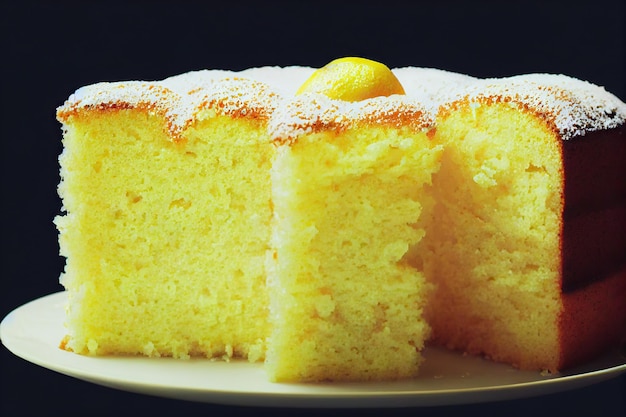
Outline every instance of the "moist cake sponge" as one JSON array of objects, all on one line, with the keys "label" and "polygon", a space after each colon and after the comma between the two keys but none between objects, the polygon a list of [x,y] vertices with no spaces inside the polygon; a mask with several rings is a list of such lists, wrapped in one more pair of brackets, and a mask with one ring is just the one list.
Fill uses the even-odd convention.
[{"label": "moist cake sponge", "polygon": [[[495,360],[512,364],[519,368],[557,371],[590,358],[608,346],[617,344],[626,330],[626,283],[624,276],[626,249],[626,186],[623,175],[626,153],[623,119],[626,114],[626,106],[597,86],[564,76],[532,74],[495,80],[478,80],[460,92],[462,98],[442,104],[437,120],[437,138],[445,148],[440,171],[434,175],[432,188],[436,204],[434,221],[427,230],[427,274],[436,286],[427,309],[427,318],[433,329],[433,342],[468,353],[485,355]],[[595,187],[604,191],[594,192],[585,177],[594,176]],[[591,253],[595,259],[593,268],[588,267]]]},{"label": "moist cake sponge", "polygon": [[322,96],[307,96],[276,112],[277,125],[272,126],[278,147],[277,157],[272,168],[272,182],[274,214],[271,254],[268,260],[272,333],[269,339],[266,366],[270,379],[277,381],[364,380],[394,379],[416,375],[422,359],[420,353],[429,334],[429,327],[422,317],[422,309],[428,294],[428,286],[422,273],[409,263],[408,253],[419,244],[425,233],[433,202],[425,190],[430,187],[432,174],[438,170],[442,147],[432,143],[432,125],[427,112],[418,106],[401,102],[400,98],[350,103],[332,102]]},{"label": "moist cake sponge", "polygon": [[424,68],[394,69],[407,94],[345,102],[310,93],[294,97],[297,88],[315,71],[311,68],[263,68],[239,72],[203,71],[184,74],[161,81],[95,84],[78,90],[56,113],[64,128],[60,192],[66,214],[57,218],[62,254],[68,259],[62,281],[68,293],[66,349],[87,355],[138,354],[150,356],[246,358],[262,362],[272,381],[381,380],[415,376],[422,361],[421,351],[427,341],[528,369],[558,371],[579,363],[619,343],[626,333],[626,185],[622,171],[626,161],[626,104],[599,87],[567,77],[538,74],[486,80]]},{"label": "moist cake sponge", "polygon": [[558,319],[560,304],[560,254],[559,239],[563,173],[559,158],[559,140],[548,127],[532,115],[506,103],[487,105],[472,105],[462,104],[438,123],[436,132],[446,148],[441,171],[436,175],[433,189],[437,203],[435,221],[431,224],[429,241],[436,265],[431,277],[437,288],[430,301],[429,320],[435,330],[434,340],[443,340],[447,346],[471,353],[486,353],[494,359],[513,363],[525,369],[549,369],[557,361],[558,347]]},{"label": "moist cake sponge", "polygon": [[60,233],[61,254],[68,257],[62,282],[69,294],[65,348],[83,354],[137,354],[186,358],[191,355],[214,356],[242,356],[254,361],[264,359],[268,307],[264,263],[270,232],[270,166],[275,150],[269,140],[265,123],[274,98],[264,85],[246,80],[226,80],[214,85],[211,80],[212,73],[195,75],[194,80],[202,89],[187,81],[184,91],[176,91],[177,79],[160,84],[126,83],[92,86],[73,95],[58,114],[64,125],[64,150],[60,158],[62,181],[59,188],[66,214],[55,219]]}]

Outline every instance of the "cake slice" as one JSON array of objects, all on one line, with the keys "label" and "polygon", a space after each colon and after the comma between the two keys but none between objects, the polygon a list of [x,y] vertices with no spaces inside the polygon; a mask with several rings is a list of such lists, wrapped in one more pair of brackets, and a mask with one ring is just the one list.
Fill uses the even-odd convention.
[{"label": "cake slice", "polygon": [[80,89],[57,111],[64,130],[64,150],[60,158],[62,181],[59,188],[65,214],[55,219],[60,232],[61,254],[68,258],[62,282],[68,293],[67,336],[62,347],[83,355],[134,354],[183,358],[196,355],[211,357],[247,357],[250,361],[263,360],[269,327],[264,262],[270,236],[270,167],[275,150],[266,131],[267,120],[278,98],[266,85],[219,71],[202,71],[158,82],[101,83]]},{"label": "cake slice", "polygon": [[419,245],[432,212],[433,201],[428,191],[433,173],[438,170],[442,147],[432,141],[433,114],[416,103],[397,95],[351,103],[307,94],[276,111],[270,128],[278,148],[271,176],[274,214],[270,256],[268,260],[271,332],[268,342],[266,370],[273,381],[368,380],[398,379],[416,375],[422,361],[421,352],[429,333],[429,327],[422,317],[422,309],[428,295],[428,286],[422,273],[412,264],[408,254]]},{"label": "cake slice", "polygon": [[434,177],[432,190],[436,201],[435,220],[427,230],[427,244],[432,255],[426,257],[428,274],[436,289],[429,301],[427,317],[433,329],[433,342],[469,353],[480,354],[526,369],[560,370],[590,358],[610,346],[617,345],[626,332],[626,233],[626,184],[623,170],[626,163],[626,105],[598,86],[564,76],[535,74],[501,79],[476,81],[459,92],[460,98],[442,106],[438,117],[436,138],[445,148],[440,171]]}]

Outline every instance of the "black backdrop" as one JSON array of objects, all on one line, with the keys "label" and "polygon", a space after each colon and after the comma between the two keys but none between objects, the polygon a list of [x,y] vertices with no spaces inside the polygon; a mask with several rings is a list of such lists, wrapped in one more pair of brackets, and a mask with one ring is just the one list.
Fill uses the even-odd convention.
[{"label": "black backdrop", "polygon": [[[61,133],[54,111],[77,87],[95,82],[131,79],[157,79],[182,72],[204,68],[237,69],[265,65],[299,65],[320,66],[337,57],[351,55],[369,57],[395,67],[408,65],[434,67],[480,76],[500,76],[531,72],[563,73],[600,84],[625,100],[625,8],[623,0],[565,1],[463,1],[439,0],[431,2],[386,0],[377,2],[336,1],[254,2],[227,2],[208,5],[204,2],[170,1],[117,2],[112,0],[89,2],[39,2],[27,1],[3,2],[1,7],[2,35],[2,113],[2,276],[0,316],[33,299],[61,290],[57,278],[63,267],[52,219],[61,207],[56,192]],[[192,415],[230,413],[250,415],[264,412],[289,416],[293,410],[255,409],[176,401],[127,393],[86,383],[43,369],[18,358],[2,347],[1,377],[1,415],[107,415],[133,413],[140,415]],[[478,405],[389,410],[390,415],[442,415],[484,413],[591,415],[626,415],[626,376],[586,388],[523,400]],[[381,415],[381,409],[358,412],[363,415]],[[320,410],[304,410],[301,415],[317,415]],[[347,411],[331,410],[326,414],[345,415]]]}]

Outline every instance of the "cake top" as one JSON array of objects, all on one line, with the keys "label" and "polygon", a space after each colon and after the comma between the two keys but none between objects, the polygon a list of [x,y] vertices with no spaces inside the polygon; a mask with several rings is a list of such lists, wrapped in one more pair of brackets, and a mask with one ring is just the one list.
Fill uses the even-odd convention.
[{"label": "cake top", "polygon": [[626,122],[626,104],[600,86],[564,75],[546,74],[528,74],[504,78],[490,79],[479,79],[465,85],[459,95],[460,99],[449,101],[442,106],[443,110],[453,108],[460,102],[465,101],[481,103],[502,102],[516,103],[540,116],[550,123],[564,140],[583,135],[587,132],[618,127]]},{"label": "cake top", "polygon": [[285,101],[286,104],[278,108],[271,120],[269,126],[270,133],[276,144],[289,144],[294,142],[298,136],[320,130],[331,130],[340,131],[356,125],[387,125],[402,126],[420,130],[433,126],[435,112],[431,102],[414,97],[407,97],[403,86],[394,73],[385,65],[369,59],[356,57],[347,57],[334,60],[323,67],[315,70],[296,92],[297,98]]},{"label": "cake top", "polygon": [[350,127],[365,124],[391,125],[398,127],[406,126],[418,130],[428,129],[434,125],[436,115],[434,108],[410,97],[402,95],[384,96],[353,102],[331,99],[321,94],[309,93],[285,102],[277,108],[268,126],[269,133],[276,144],[291,144],[301,135],[321,130],[329,130],[341,131]]},{"label": "cake top", "polygon": [[182,131],[191,124],[203,109],[212,108],[223,114],[268,119],[278,104],[279,96],[268,85],[248,78],[239,78],[235,72],[216,70],[205,70],[182,74],[160,81],[148,82],[144,81],[104,82],[82,87],[69,97],[63,105],[57,109],[57,118],[64,123],[73,115],[85,110],[96,110],[141,108],[161,114],[167,121],[167,127],[174,141],[179,139]]},{"label": "cake top", "polygon": [[270,135],[278,144],[291,143],[298,135],[314,131],[323,127],[340,130],[359,123],[380,123],[424,129],[433,126],[438,111],[446,111],[465,102],[489,103],[494,102],[512,102],[540,115],[566,140],[586,132],[617,127],[626,121],[626,104],[603,88],[590,83],[562,75],[544,74],[532,74],[493,79],[480,79],[456,73],[429,68],[405,67],[391,70],[402,86],[405,93],[370,98],[352,102],[330,98],[315,92],[296,95],[299,89],[317,70],[312,67],[259,67],[242,71],[206,70],[189,72],[158,81],[103,82],[80,88],[57,110],[57,118],[64,124],[72,115],[88,110],[143,108],[163,115],[173,140],[180,139],[183,131],[194,122],[203,109],[213,109],[217,112],[234,116],[260,119],[267,122]]},{"label": "cake top", "polygon": [[414,98],[437,107],[443,103],[449,102],[459,98],[464,88],[480,79],[471,76],[433,68],[410,67],[394,68],[392,70],[403,86],[407,95]]}]

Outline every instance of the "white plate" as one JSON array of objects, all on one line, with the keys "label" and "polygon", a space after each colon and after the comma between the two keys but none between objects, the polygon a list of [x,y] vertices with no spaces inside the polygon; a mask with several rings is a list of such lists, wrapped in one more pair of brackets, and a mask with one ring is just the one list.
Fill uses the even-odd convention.
[{"label": "white plate", "polygon": [[505,400],[563,391],[588,385],[618,376],[626,371],[626,356],[618,351],[608,354],[586,365],[558,375],[542,375],[537,372],[518,371],[508,366],[435,348],[425,349],[426,361],[418,378],[399,382],[366,383],[277,384],[266,381],[262,364],[252,364],[245,361],[222,362],[203,359],[177,360],[166,358],[124,357],[87,357],[67,352],[57,348],[64,333],[63,328],[65,293],[60,292],[37,299],[18,308],[9,314],[0,324],[0,336],[4,345],[17,356],[39,365],[61,373],[98,384],[128,391],[178,399],[234,405],[285,407],[396,407],[445,405]]}]

